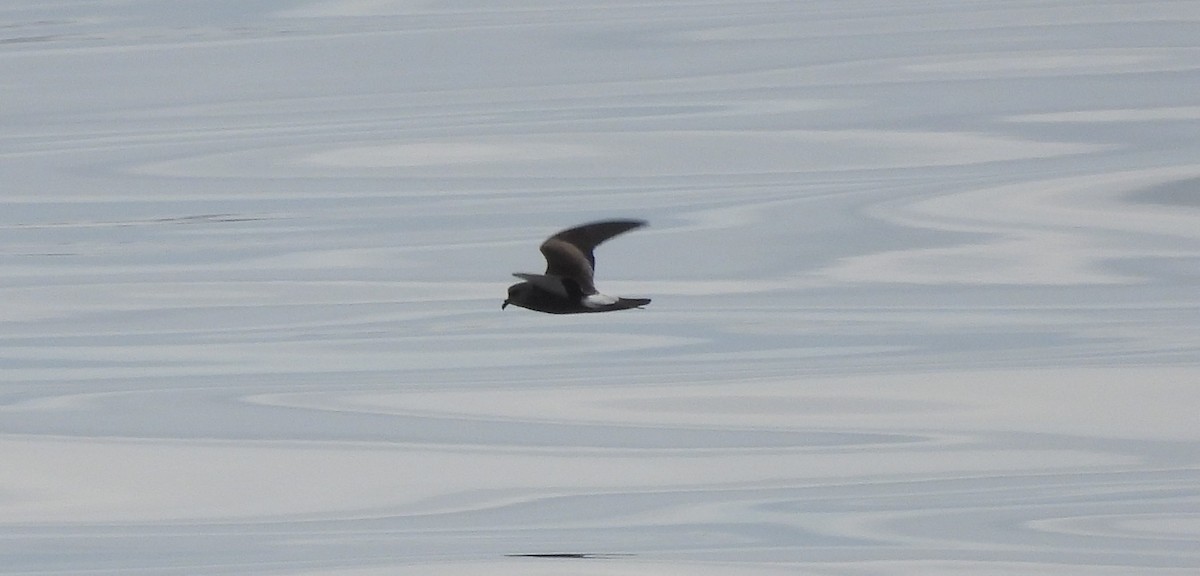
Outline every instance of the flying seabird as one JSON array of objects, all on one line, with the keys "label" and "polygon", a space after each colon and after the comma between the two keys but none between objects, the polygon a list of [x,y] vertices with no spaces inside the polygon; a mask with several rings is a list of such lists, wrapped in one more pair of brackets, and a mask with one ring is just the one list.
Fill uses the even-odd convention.
[{"label": "flying seabird", "polygon": [[593,283],[595,266],[593,251],[596,246],[617,235],[645,225],[645,220],[610,220],[590,223],[558,232],[541,244],[540,249],[547,262],[545,274],[514,273],[524,281],[508,287],[508,297],[502,305],[502,310],[509,304],[537,311],[555,314],[602,312],[642,307],[651,301],[646,298],[624,298],[608,296],[598,292]]}]

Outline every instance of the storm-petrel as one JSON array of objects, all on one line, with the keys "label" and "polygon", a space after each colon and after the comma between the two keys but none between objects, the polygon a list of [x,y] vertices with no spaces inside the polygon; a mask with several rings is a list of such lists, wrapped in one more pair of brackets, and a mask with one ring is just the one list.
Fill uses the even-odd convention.
[{"label": "storm-petrel", "polygon": [[517,273],[513,275],[525,281],[513,285],[508,288],[508,297],[502,305],[502,309],[511,304],[532,310],[555,314],[565,314],[599,312],[638,308],[651,302],[646,298],[624,298],[608,296],[598,292],[593,283],[595,266],[593,251],[596,246],[617,235],[645,225],[645,220],[611,220],[590,223],[558,232],[541,244],[540,249],[547,262],[545,274]]}]

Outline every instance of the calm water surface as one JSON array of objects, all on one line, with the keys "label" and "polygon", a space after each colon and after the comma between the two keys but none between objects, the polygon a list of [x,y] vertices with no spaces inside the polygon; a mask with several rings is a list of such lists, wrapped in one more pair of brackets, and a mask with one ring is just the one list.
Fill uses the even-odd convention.
[{"label": "calm water surface", "polygon": [[[95,2],[0,7],[0,574],[605,575],[1195,574],[1200,564],[1200,141],[1200,5],[1193,2],[506,2]],[[599,286],[607,293],[654,298],[647,310],[561,318],[499,307],[512,272],[541,269],[538,241],[565,226],[614,215],[652,222],[598,250]]]}]

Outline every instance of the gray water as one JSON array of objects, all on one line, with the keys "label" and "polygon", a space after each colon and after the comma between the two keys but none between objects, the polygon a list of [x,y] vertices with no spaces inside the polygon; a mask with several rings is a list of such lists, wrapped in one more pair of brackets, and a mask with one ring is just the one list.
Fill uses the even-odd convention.
[{"label": "gray water", "polygon": [[[1200,4],[1193,2],[402,2],[135,2],[7,3],[0,12],[0,574],[606,575],[1195,574],[1200,564]],[[607,217],[641,217],[652,223],[598,249],[598,285],[605,293],[654,299],[644,311],[554,317],[500,306],[512,272],[541,270],[540,240],[569,225]]]}]

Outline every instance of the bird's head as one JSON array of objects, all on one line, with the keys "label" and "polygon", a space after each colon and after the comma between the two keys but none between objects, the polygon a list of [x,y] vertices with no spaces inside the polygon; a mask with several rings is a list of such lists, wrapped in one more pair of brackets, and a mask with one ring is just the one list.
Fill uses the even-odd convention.
[{"label": "bird's head", "polygon": [[526,296],[532,289],[532,285],[527,282],[523,282],[512,285],[508,289],[508,298],[503,301],[502,310],[511,304],[522,306]]}]

